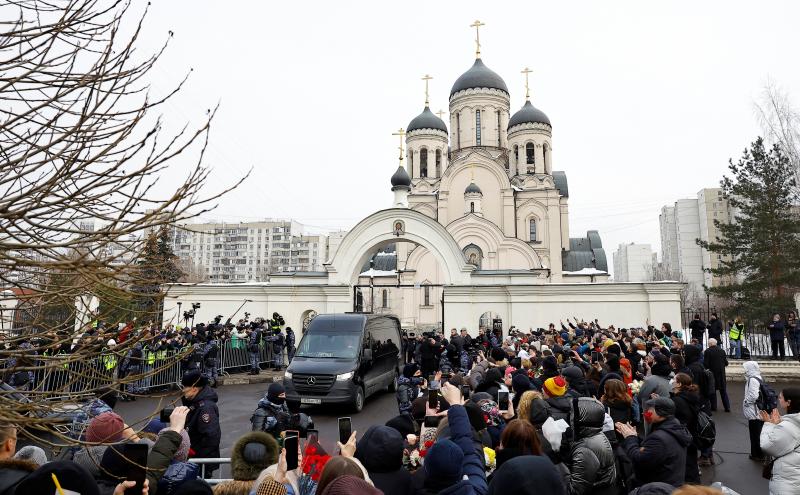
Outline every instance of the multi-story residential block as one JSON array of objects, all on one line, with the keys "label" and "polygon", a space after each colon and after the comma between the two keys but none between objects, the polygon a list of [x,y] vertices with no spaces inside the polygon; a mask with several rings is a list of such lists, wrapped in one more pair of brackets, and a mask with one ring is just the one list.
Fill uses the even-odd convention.
[{"label": "multi-story residential block", "polygon": [[643,282],[653,280],[654,273],[653,270],[654,254],[650,244],[642,244],[630,243],[628,244],[620,244],[617,250],[613,254],[614,278],[615,282]]}]

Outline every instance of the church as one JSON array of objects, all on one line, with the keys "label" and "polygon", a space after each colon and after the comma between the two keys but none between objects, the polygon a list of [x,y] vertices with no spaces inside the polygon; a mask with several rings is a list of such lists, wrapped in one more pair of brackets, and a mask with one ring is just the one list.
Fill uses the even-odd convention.
[{"label": "church", "polygon": [[535,328],[573,316],[619,326],[644,326],[646,319],[680,325],[680,282],[610,283],[606,256],[598,231],[590,230],[582,237],[569,236],[569,192],[566,172],[554,170],[553,126],[548,116],[532,102],[525,68],[525,102],[512,113],[511,94],[505,81],[482,61],[478,37],[475,62],[454,83],[450,91],[448,121],[430,111],[428,92],[429,76],[425,76],[425,102],[422,112],[396,133],[400,141],[399,165],[391,178],[392,206],[366,217],[348,232],[321,272],[275,273],[267,283],[170,285],[165,303],[165,322],[172,318],[178,303],[202,302],[203,313],[225,315],[245,300],[246,310],[257,315],[280,312],[291,326],[302,329],[315,314],[352,311],[396,314],[408,331],[467,327],[474,334],[480,326]]}]

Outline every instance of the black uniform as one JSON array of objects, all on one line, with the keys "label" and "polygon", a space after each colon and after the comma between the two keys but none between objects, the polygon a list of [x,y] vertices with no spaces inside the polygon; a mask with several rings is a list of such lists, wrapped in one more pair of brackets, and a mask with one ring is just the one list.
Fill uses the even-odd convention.
[{"label": "black uniform", "polygon": [[[190,411],[187,417],[186,426],[190,439],[190,447],[194,452],[193,457],[200,458],[220,458],[220,451],[221,431],[219,422],[218,397],[215,391],[206,385],[193,400],[188,400],[184,397],[182,401],[183,405],[189,407]],[[207,464],[205,473],[209,475],[218,468],[219,464]]]}]

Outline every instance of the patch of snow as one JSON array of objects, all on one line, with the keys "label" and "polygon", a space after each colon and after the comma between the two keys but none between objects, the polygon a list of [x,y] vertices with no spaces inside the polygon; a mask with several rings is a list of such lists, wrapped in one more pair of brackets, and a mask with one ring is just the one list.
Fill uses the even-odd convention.
[{"label": "patch of snow", "polygon": [[394,270],[388,270],[390,271],[382,270],[376,270],[372,268],[368,270],[359,274],[360,277],[371,277],[392,276],[396,276],[398,271]]},{"label": "patch of snow", "polygon": [[590,275],[607,275],[608,273],[604,271],[593,268],[584,268],[578,271],[567,271],[561,272],[565,275],[581,275],[585,276]]}]

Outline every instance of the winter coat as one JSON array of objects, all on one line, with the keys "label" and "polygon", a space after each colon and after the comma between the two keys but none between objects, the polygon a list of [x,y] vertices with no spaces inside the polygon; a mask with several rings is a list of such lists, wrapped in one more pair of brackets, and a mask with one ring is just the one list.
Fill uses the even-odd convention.
[{"label": "winter coat", "polygon": [[701,400],[699,396],[696,392],[682,391],[671,396],[676,408],[675,416],[678,421],[685,426],[690,433],[695,436],[697,432],[697,413],[702,407]]},{"label": "winter coat", "polygon": [[750,420],[759,419],[758,409],[756,403],[759,396],[760,386],[759,379],[761,379],[761,373],[757,362],[753,361],[747,361],[742,364],[745,371],[745,389],[742,408],[745,419]]},{"label": "winter coat", "polygon": [[511,494],[524,495],[562,495],[565,490],[557,469],[546,457],[529,455],[515,457],[506,462],[496,470],[489,486],[489,495],[507,495]]},{"label": "winter coat", "polygon": [[701,345],[703,341],[703,336],[705,332],[706,328],[706,323],[699,319],[695,319],[697,320],[692,320],[689,324],[689,328],[691,331],[691,339],[697,339]]},{"label": "winter coat", "polygon": [[763,427],[760,438],[760,445],[764,454],[775,457],[772,473],[772,478],[769,483],[769,495],[795,495],[800,494],[800,413],[783,415],[780,423],[776,425],[772,423],[766,422]]},{"label": "winter coat", "polygon": [[383,426],[371,426],[364,434],[358,442],[355,455],[367,472],[375,487],[383,491],[384,495],[409,495],[413,493],[411,475],[402,465],[403,460],[404,440],[400,433],[391,427]]},{"label": "winter coat", "polygon": [[669,379],[663,376],[657,375],[650,375],[645,378],[641,386],[638,396],[639,403],[643,405],[646,401],[650,399],[651,394],[655,393],[662,397],[668,397],[672,387],[671,387]]},{"label": "winter coat", "polygon": [[718,317],[709,321],[707,326],[709,338],[713,338],[717,340],[718,344],[721,344],[721,337],[723,329],[722,323]]},{"label": "winter coat", "polygon": [[726,381],[726,373],[725,369],[729,364],[726,352],[718,345],[710,347],[704,351],[704,366],[713,373],[715,382],[715,390],[720,390]]},{"label": "winter coat", "polygon": [[21,482],[26,476],[37,469],[37,465],[29,461],[14,459],[13,458],[0,461],[0,495],[12,495],[17,484]]},{"label": "winter coat", "polygon": [[441,495],[486,495],[488,489],[484,469],[484,458],[478,454],[473,443],[470,423],[465,408],[460,405],[453,405],[448,410],[448,419],[451,435],[450,440],[460,447],[464,455],[463,460],[463,475],[467,478],[438,492]]},{"label": "winter coat", "polygon": [[564,419],[565,421],[569,421],[569,416],[572,406],[572,397],[564,396],[559,397],[554,397],[546,398],[545,400],[548,404],[550,408],[550,414],[554,420]]},{"label": "winter coat", "polygon": [[100,472],[99,465],[108,446],[106,445],[92,445],[90,446],[83,446],[73,454],[73,461],[83,467],[95,478],[100,477]]},{"label": "winter coat", "polygon": [[784,331],[785,329],[783,321],[775,321],[768,325],[770,332],[770,341],[783,341],[784,337]]},{"label": "winter coat", "polygon": [[607,437],[602,432],[605,415],[605,410],[602,404],[594,398],[579,398],[578,403],[576,420],[573,426],[577,438],[570,447],[570,472],[565,480],[569,495],[593,494],[598,495],[613,495],[617,493],[616,480],[616,467],[615,458],[612,447]]},{"label": "winter coat", "polygon": [[173,431],[167,431],[160,435],[148,456],[148,477],[150,481],[150,486],[157,486],[159,495],[168,495],[174,492],[180,484],[188,480],[197,478],[199,471],[199,465],[191,463],[172,461],[181,444],[181,435]]},{"label": "winter coat", "polygon": [[[186,421],[186,429],[190,435],[191,449],[195,452],[194,457],[203,458],[220,458],[221,429],[219,422],[218,397],[215,391],[206,385],[193,400],[182,399],[183,405],[191,408]],[[207,464],[206,469],[210,471],[216,470],[219,465],[215,464]]]},{"label": "winter coat", "polygon": [[685,427],[673,416],[660,422],[653,424],[649,435],[642,441],[635,435],[627,437],[623,442],[622,446],[633,464],[635,475],[639,485],[657,481],[662,481],[676,487],[684,485],[686,450],[692,441],[692,437]]}]

